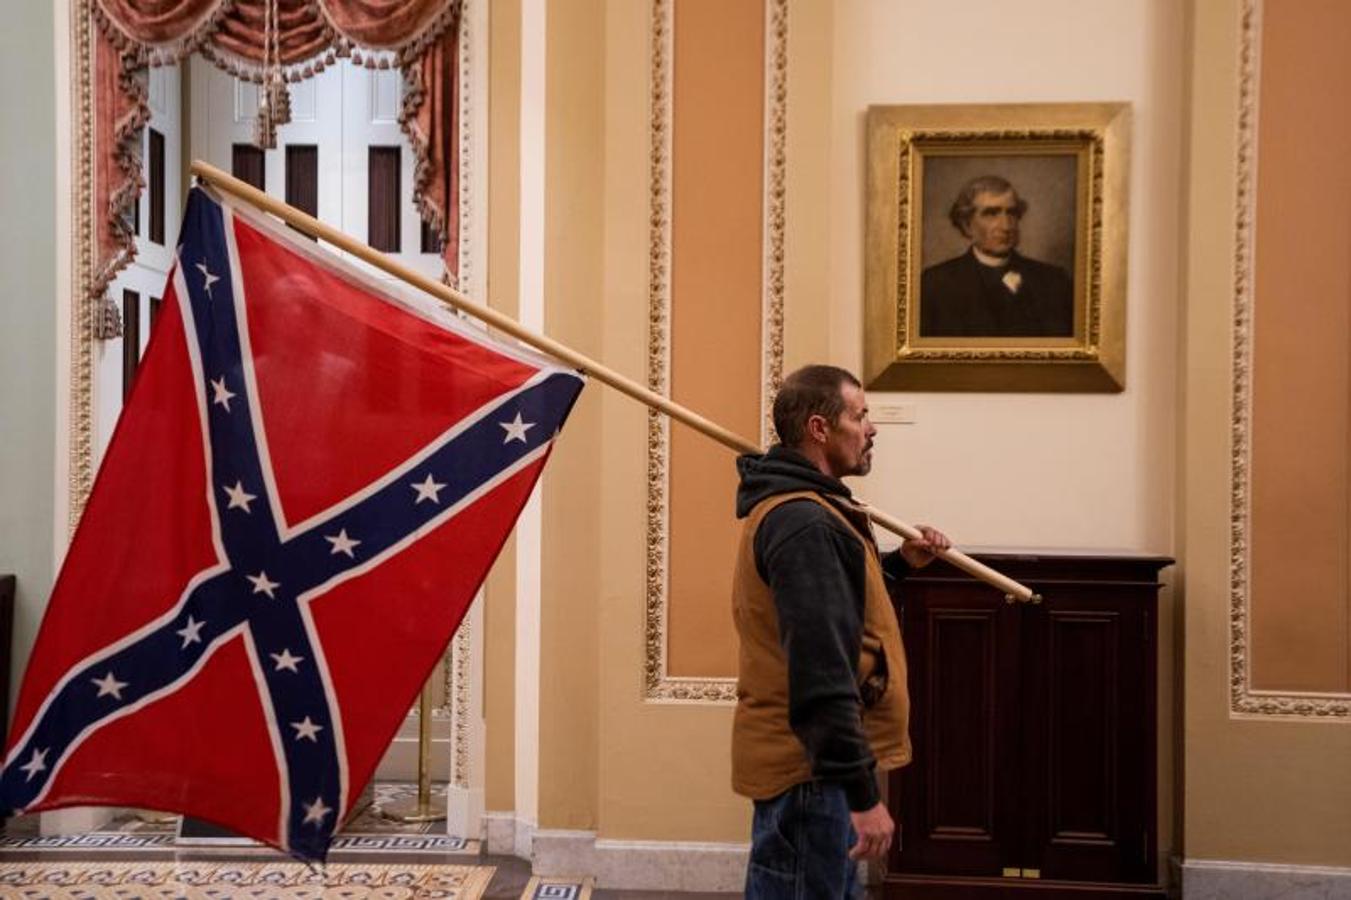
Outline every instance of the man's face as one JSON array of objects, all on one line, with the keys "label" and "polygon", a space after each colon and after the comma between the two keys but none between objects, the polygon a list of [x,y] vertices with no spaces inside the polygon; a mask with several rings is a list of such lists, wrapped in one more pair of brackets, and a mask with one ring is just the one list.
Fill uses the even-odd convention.
[{"label": "man's face", "polygon": [[825,451],[830,474],[837,478],[853,475],[867,475],[871,467],[873,440],[877,430],[869,419],[864,390],[845,382],[840,388],[846,406],[835,423],[828,427]]},{"label": "man's face", "polygon": [[967,235],[975,248],[988,255],[999,257],[1008,256],[1018,244],[1020,216],[1018,209],[1018,195],[1012,190],[999,194],[981,191],[974,198],[974,210],[969,223]]}]

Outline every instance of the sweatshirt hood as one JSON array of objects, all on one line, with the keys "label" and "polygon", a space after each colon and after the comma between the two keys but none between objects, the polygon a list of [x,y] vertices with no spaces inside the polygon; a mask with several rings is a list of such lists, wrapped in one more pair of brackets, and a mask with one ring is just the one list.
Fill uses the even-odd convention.
[{"label": "sweatshirt hood", "polygon": [[851,491],[840,480],[823,473],[803,455],[780,445],[774,445],[763,455],[746,454],[739,457],[736,464],[740,478],[736,501],[736,518],[745,518],[756,505],[767,498],[781,494],[803,491],[811,491],[824,495],[851,498]]}]

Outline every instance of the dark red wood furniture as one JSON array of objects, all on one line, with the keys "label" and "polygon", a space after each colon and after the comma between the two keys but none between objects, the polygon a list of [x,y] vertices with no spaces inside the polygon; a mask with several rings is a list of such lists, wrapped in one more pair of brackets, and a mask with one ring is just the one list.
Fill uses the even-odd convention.
[{"label": "dark red wood furniture", "polygon": [[1067,551],[978,554],[977,558],[1030,586],[1045,598],[1038,604],[1009,603],[1003,595],[940,561],[905,580],[897,598],[908,656],[915,762],[890,776],[888,802],[902,832],[884,880],[886,898],[1057,898],[1165,897],[1158,879],[1156,785],[1156,651],[1158,575],[1172,560],[1155,556]]}]

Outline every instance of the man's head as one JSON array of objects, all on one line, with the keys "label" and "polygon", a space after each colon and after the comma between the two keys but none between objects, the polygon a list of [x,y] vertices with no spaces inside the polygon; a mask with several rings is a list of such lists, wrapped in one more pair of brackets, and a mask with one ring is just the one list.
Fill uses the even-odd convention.
[{"label": "man's head", "polygon": [[783,444],[812,460],[823,473],[838,478],[850,475],[866,475],[871,467],[871,451],[876,430],[869,419],[864,392],[859,381],[845,369],[824,365],[809,365],[793,372],[785,378],[775,399],[773,413],[775,427]]},{"label": "man's head", "polygon": [[1028,206],[1008,181],[998,176],[986,175],[974,179],[966,184],[954,202],[949,212],[949,217],[955,227],[970,240],[974,248],[990,256],[1001,258],[1009,256],[1018,244],[1020,222]]}]

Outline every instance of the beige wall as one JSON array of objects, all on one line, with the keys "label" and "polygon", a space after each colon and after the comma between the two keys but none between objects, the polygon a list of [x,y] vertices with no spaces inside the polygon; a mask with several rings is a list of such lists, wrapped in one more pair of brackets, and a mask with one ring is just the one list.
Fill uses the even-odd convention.
[{"label": "beige wall", "polygon": [[[1112,547],[1179,555],[1178,589],[1163,592],[1160,661],[1160,812],[1164,855],[1345,865],[1351,862],[1350,728],[1344,723],[1237,719],[1229,710],[1228,492],[1230,371],[1239,0],[1199,0],[1189,24],[1186,5],[1164,0],[1131,3],[1046,0],[1027,4],[790,0],[785,368],[820,358],[858,368],[862,345],[863,113],[869,103],[1127,100],[1132,105],[1127,388],[1118,395],[911,394],[918,424],[883,426],[874,471],[861,493],[904,518],[941,524],[966,546]],[[744,841],[748,807],[727,789],[728,706],[644,701],[646,412],[638,404],[594,383],[585,394],[545,478],[541,675],[539,820],[542,827],[595,829],[605,839]],[[549,332],[638,381],[645,379],[648,290],[650,4],[626,0],[567,0],[549,5],[545,280]],[[491,647],[501,647],[489,602],[490,672],[499,670]],[[489,701],[490,748],[494,724],[510,693]],[[515,203],[506,188],[492,196],[494,215]],[[508,798],[490,773],[490,797]]]},{"label": "beige wall", "polygon": [[[917,395],[919,425],[885,428],[867,496],[906,518],[941,523],[966,544],[1120,547],[1167,552],[1172,544],[1174,321],[1177,301],[1182,25],[1179,6],[1166,0],[1139,5],[1042,2],[1033,18],[995,3],[961,7],[939,2],[865,3],[795,0],[789,4],[786,367],[819,358],[857,367],[861,349],[862,117],[866,104],[915,101],[1126,100],[1134,104],[1128,389],[1121,395]],[[637,404],[595,384],[588,391],[546,476],[540,822],[551,827],[596,827],[603,837],[740,841],[745,835],[746,805],[727,790],[728,707],[713,705],[643,703],[645,412]],[[551,334],[601,348],[606,364],[642,381],[646,370],[650,4],[565,2],[550,5],[548,227],[548,318]],[[1017,39],[982,44],[978,67],[952,64],[972,58],[969,35],[995,32]],[[1165,673],[1162,707],[1172,706]],[[1172,781],[1167,753],[1161,781]]]},{"label": "beige wall", "polygon": [[[520,113],[520,65],[521,9],[519,0],[494,0],[489,9],[489,194],[488,277],[487,296],[492,306],[509,315],[516,316],[519,305]],[[486,769],[484,807],[491,812],[515,809],[515,655],[516,541],[512,535],[485,582],[484,641],[484,701]]]},{"label": "beige wall", "polygon": [[1234,322],[1239,86],[1242,9],[1241,0],[1203,0],[1196,7],[1190,72],[1192,96],[1188,177],[1182,396],[1185,426],[1181,446],[1180,544],[1185,550],[1185,767],[1182,788],[1185,857],[1190,860],[1222,859],[1339,866],[1351,865],[1351,722],[1231,716],[1229,682],[1231,668],[1230,543],[1231,400],[1233,388],[1232,334]]},{"label": "beige wall", "polygon": [[[1034,3],[848,2],[833,3],[833,75],[828,107],[790,110],[791,125],[831,135],[830,204],[819,211],[830,223],[830,241],[814,251],[829,258],[829,361],[859,370],[862,356],[864,220],[864,112],[869,104],[1124,101],[1132,106],[1126,388],[1120,395],[906,393],[918,419],[914,425],[880,425],[872,474],[857,487],[868,500],[907,521],[934,523],[964,546],[1113,548],[1169,554],[1173,549],[1176,344],[1183,105],[1184,5],[1171,0],[1132,3],[1043,0]],[[1159,793],[1162,858],[1172,843],[1173,718],[1171,594],[1165,589],[1160,606]],[[870,392],[871,405],[899,396]]]},{"label": "beige wall", "polygon": [[832,140],[830,223],[831,298],[830,353],[832,361],[858,369],[862,353],[864,180],[864,111],[869,104],[1125,101],[1132,105],[1126,391],[1100,395],[910,393],[918,423],[882,426],[866,495],[903,518],[939,523],[964,545],[1108,547],[1167,552],[1172,544],[1174,346],[1178,263],[1183,7],[1174,0],[1123,2],[1056,0],[1021,3],[912,1],[835,3],[833,95],[828,120],[793,119],[794,127],[820,127]]},{"label": "beige wall", "polygon": [[[593,383],[582,395],[569,419],[566,439],[557,443],[543,486],[543,533],[540,624],[539,821],[540,828],[595,829],[600,734],[596,726],[599,637],[597,631],[600,587],[606,565],[600,531],[603,519],[595,500],[602,488],[600,415],[606,389]],[[549,4],[546,23],[545,100],[544,320],[552,337],[591,357],[603,357],[601,322],[596,305],[603,288],[602,247],[604,232],[605,122],[603,103],[605,84],[605,5],[603,0],[560,0]]]},{"label": "beige wall", "polygon": [[[599,774],[599,830],[602,837],[620,839],[727,841],[745,839],[746,809],[728,790],[729,709],[725,706],[643,702],[645,581],[646,409],[610,390],[602,395],[604,425],[600,465],[606,474],[602,488],[603,582],[600,594]],[[645,380],[648,318],[650,3],[608,3],[606,16],[605,171],[606,198],[604,349],[610,364],[637,380]]]}]

